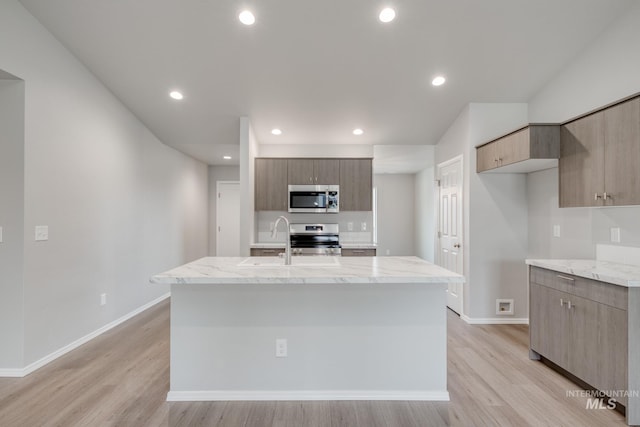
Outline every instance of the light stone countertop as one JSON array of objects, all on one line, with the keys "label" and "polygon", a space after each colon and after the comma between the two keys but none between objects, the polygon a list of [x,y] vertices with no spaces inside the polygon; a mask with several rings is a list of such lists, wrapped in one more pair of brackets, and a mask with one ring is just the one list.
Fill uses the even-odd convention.
[{"label": "light stone countertop", "polygon": [[154,276],[150,279],[151,283],[162,284],[341,284],[384,283],[464,283],[464,277],[416,257],[293,257],[291,266],[282,265],[283,259],[276,257],[206,257]]},{"label": "light stone countertop", "polygon": [[250,248],[283,248],[285,247],[285,243],[281,242],[273,242],[269,243],[254,243],[250,244]]},{"label": "light stone countertop", "polygon": [[527,259],[526,264],[573,275],[626,287],[640,287],[640,266],[623,264],[607,261],[603,261],[583,259]]},{"label": "light stone countertop", "polygon": [[[342,248],[349,249],[377,249],[377,244],[365,242],[347,242],[340,244]],[[275,242],[269,243],[261,242],[259,243],[252,243],[249,248],[254,248],[258,249],[263,248],[284,248],[286,243],[279,242]]]}]

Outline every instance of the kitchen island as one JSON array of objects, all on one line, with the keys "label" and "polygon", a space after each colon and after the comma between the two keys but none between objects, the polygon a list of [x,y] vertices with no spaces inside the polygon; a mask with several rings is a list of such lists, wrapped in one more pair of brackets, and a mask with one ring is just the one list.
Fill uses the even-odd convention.
[{"label": "kitchen island", "polygon": [[227,258],[207,257],[155,276],[150,282],[171,285],[171,366],[169,400],[448,400],[446,345],[446,291],[448,283],[465,281],[463,277],[415,257],[293,257],[291,266],[282,266],[283,260],[275,257]]}]

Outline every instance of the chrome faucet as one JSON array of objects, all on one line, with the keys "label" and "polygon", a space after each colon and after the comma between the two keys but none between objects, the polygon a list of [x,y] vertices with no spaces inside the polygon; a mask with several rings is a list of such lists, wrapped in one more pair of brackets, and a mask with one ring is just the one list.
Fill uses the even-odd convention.
[{"label": "chrome faucet", "polygon": [[284,265],[291,265],[291,250],[290,229],[290,225],[288,219],[284,216],[279,216],[276,221],[273,228],[272,233],[272,238],[276,238],[277,234],[277,230],[279,223],[283,220],[286,225],[286,233],[287,233],[285,250]]}]

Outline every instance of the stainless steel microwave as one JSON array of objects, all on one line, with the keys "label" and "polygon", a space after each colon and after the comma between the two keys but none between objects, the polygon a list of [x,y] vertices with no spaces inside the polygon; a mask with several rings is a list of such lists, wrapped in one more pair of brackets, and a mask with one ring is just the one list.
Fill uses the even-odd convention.
[{"label": "stainless steel microwave", "polygon": [[293,213],[339,213],[339,185],[288,185],[288,212]]}]

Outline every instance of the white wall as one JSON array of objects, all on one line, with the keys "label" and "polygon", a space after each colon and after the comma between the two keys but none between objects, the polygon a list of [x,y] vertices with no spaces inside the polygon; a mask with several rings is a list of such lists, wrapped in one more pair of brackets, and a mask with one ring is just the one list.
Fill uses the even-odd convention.
[{"label": "white wall", "polygon": [[22,367],[23,359],[24,324],[21,320],[23,316],[23,293],[24,199],[24,82],[16,79],[3,79],[0,74],[0,227],[2,227],[2,241],[0,245],[0,344],[0,368],[10,368],[14,369]]},{"label": "white wall", "polygon": [[209,166],[208,169],[209,201],[209,220],[208,224],[209,234],[209,256],[216,256],[216,235],[217,195],[217,181],[239,181],[240,175],[239,166]]},{"label": "white wall", "polygon": [[435,247],[437,216],[437,188],[435,184],[435,146],[426,146],[423,153],[422,160],[422,170],[414,174],[414,254],[430,262],[435,262]]},{"label": "white wall", "polygon": [[248,117],[241,117],[239,125],[240,127],[240,162],[239,166],[240,182],[240,201],[241,205],[240,232],[240,254],[244,256],[249,256],[250,252],[250,245],[256,241],[257,235],[257,219],[254,212],[254,177],[255,161],[259,148],[259,144],[252,129],[250,121]]},{"label": "white wall", "polygon": [[529,121],[535,123],[560,123],[603,106],[640,91],[640,79],[637,74],[640,69],[640,54],[638,54],[638,42],[640,38],[640,2],[635,2],[630,10],[613,23],[589,48],[576,57],[574,61],[538,92],[529,102]]},{"label": "white wall", "polygon": [[[341,243],[373,243],[373,214],[369,211],[353,211],[341,212],[334,214],[329,214],[289,213],[285,211],[260,211],[256,213],[257,225],[257,243],[264,243],[285,242],[286,238],[284,228],[281,224],[278,229],[278,233],[275,239],[271,237],[271,228],[278,217],[283,216],[287,217],[291,223],[335,223],[339,225],[340,239]],[[361,231],[361,226],[364,221],[365,225],[366,231]],[[351,223],[353,230],[349,232],[349,223]]]},{"label": "white wall", "polygon": [[[148,279],[153,274],[205,255],[207,251],[207,166],[163,144],[15,0],[0,1],[0,67],[25,81],[24,279],[24,351],[23,366],[32,363],[166,293],[168,287],[149,284]],[[34,225],[49,225],[49,241],[33,242]],[[99,306],[101,293],[107,293],[107,306]]]},{"label": "white wall", "polygon": [[[533,122],[562,122],[633,94],[640,92],[640,56],[637,51],[640,38],[640,3],[636,2],[627,14],[623,15],[585,51],[534,96],[530,101],[529,120]],[[529,256],[533,258],[593,258],[595,254],[595,244],[609,242],[610,227],[616,226],[621,228],[621,245],[640,246],[640,207],[602,208],[558,208],[558,169],[552,169],[531,174],[528,179],[529,229]],[[552,238],[552,226],[561,225],[561,238]]]},{"label": "white wall", "polygon": [[[526,266],[528,230],[527,213],[526,174],[479,174],[475,173],[476,161],[476,150],[472,147],[468,169],[470,174],[469,185],[470,198],[469,213],[469,240],[470,247],[469,270],[469,293],[464,295],[469,301],[469,317],[477,319],[496,318],[496,298],[514,299],[514,319],[528,319],[527,270]],[[527,124],[527,104],[516,103],[512,104],[470,104],[470,145],[473,147]]]},{"label": "white wall", "polygon": [[414,174],[378,174],[373,176],[377,195],[377,255],[382,256],[415,256],[415,207]]},{"label": "white wall", "polygon": [[489,104],[473,103],[464,109],[436,146],[436,162],[440,163],[459,155],[463,156],[464,179],[463,184],[464,201],[463,214],[464,222],[463,239],[464,273],[465,277],[463,314],[473,321],[491,321],[496,318],[494,301],[498,298],[514,298],[514,318],[523,319],[528,317],[526,273],[525,261],[527,248],[527,217],[526,176],[513,174],[480,175],[475,172],[476,162],[475,146],[526,124],[527,120],[527,104]]}]

